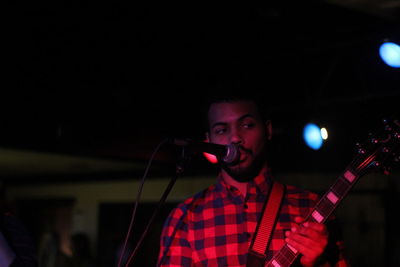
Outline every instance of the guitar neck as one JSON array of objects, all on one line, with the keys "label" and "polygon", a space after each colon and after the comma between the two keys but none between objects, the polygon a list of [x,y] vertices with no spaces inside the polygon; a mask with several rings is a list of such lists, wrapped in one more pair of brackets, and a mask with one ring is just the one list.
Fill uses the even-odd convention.
[{"label": "guitar neck", "polygon": [[[313,209],[309,214],[306,219],[306,221],[318,222],[319,223],[324,223],[329,217],[348,193],[353,186],[361,175],[349,167],[340,175],[330,188],[327,193],[324,194]],[[265,266],[270,267],[286,267],[291,265],[296,259],[300,254],[296,249],[286,243],[274,256]]]},{"label": "guitar neck", "polygon": [[[384,127],[378,135],[371,135],[368,141],[363,146],[359,146],[358,154],[353,161],[338,178],[329,189],[322,197],[317,204],[306,218],[306,221],[311,221],[320,223],[324,223],[338,206],[354,185],[362,176],[373,169],[381,168],[386,172],[388,172],[387,166],[389,168],[392,162],[398,163],[400,160],[399,152],[400,148],[400,120],[383,120]],[[291,265],[300,254],[296,249],[286,243],[273,257],[265,266],[272,267],[286,267]]]}]

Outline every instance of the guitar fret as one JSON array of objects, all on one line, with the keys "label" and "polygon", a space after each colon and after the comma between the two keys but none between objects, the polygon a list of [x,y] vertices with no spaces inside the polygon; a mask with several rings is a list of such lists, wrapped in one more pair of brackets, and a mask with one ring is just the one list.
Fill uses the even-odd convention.
[{"label": "guitar fret", "polygon": [[290,259],[288,259],[285,255],[283,251],[281,251],[281,253],[276,257],[276,261],[278,262],[280,266],[289,266],[291,263]]},{"label": "guitar fret", "polygon": [[286,244],[285,248],[282,252],[282,253],[285,257],[285,258],[289,260],[295,256],[295,255],[292,251],[288,246],[288,244]]},{"label": "guitar fret", "polygon": [[316,208],[318,211],[323,217],[327,217],[333,210],[335,206],[333,205],[331,201],[330,201],[325,197],[321,199]]},{"label": "guitar fret", "polygon": [[307,221],[314,222],[318,222],[314,217],[310,215],[310,216],[307,217]]},{"label": "guitar fret", "polygon": [[281,267],[281,265],[275,260],[274,259],[271,263],[272,266],[275,267]]},{"label": "guitar fret", "polygon": [[272,266],[290,266],[290,265],[295,259],[298,254],[299,253],[294,253],[288,246],[288,244],[285,244],[277,254],[274,259],[275,260],[271,261]]},{"label": "guitar fret", "polygon": [[289,249],[295,254],[293,255],[297,254],[298,251],[293,247],[291,245],[287,244],[286,244]]},{"label": "guitar fret", "polygon": [[342,198],[350,188],[350,184],[344,178],[340,177],[334,184],[332,187],[332,190],[335,194],[337,196],[340,198]]}]

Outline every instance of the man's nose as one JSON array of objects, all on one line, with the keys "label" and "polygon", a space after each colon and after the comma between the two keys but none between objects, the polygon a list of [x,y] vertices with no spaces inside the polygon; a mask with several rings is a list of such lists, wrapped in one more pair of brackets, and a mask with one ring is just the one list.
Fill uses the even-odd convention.
[{"label": "man's nose", "polygon": [[235,144],[241,144],[243,141],[242,136],[239,130],[237,129],[233,130],[232,130],[231,136],[230,139],[230,143]]}]

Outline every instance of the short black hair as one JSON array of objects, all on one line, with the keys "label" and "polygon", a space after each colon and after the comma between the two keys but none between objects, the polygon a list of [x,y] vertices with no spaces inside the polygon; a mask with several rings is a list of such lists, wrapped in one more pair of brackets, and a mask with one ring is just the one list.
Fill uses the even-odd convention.
[{"label": "short black hair", "polygon": [[248,88],[244,85],[240,83],[235,83],[230,82],[226,83],[219,83],[218,85],[209,88],[209,94],[202,108],[202,117],[204,130],[208,132],[208,113],[211,105],[218,103],[225,103],[243,101],[248,101],[254,103],[259,112],[261,119],[265,122],[270,119],[266,100],[257,88]]}]

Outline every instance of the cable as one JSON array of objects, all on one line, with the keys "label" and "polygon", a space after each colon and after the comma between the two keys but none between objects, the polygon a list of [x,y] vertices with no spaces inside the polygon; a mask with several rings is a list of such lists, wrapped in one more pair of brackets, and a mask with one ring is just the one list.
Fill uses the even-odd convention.
[{"label": "cable", "polygon": [[183,172],[186,162],[189,158],[186,156],[185,149],[182,149],[182,153],[180,162],[177,163],[176,170],[176,175],[172,177],[160,200],[150,220],[147,225],[138,242],[134,250],[130,256],[125,266],[126,267],[128,267],[130,263],[135,256],[140,247],[142,242],[147,234],[148,231],[153,223],[155,218],[156,218],[168,195],[172,189],[174,184],[178,178]]},{"label": "cable", "polygon": [[126,267],[128,267],[130,263],[136,254],[140,247],[142,242],[147,234],[148,231],[154,220],[158,214],[166,199],[174,184],[178,177],[178,175],[175,175],[170,181],[165,191],[164,191],[163,195],[158,204],[158,205],[145,229],[141,236],[141,237],[136,246],[134,250],[130,256],[125,266]]},{"label": "cable", "polygon": [[[136,200],[131,218],[130,224],[127,232],[122,250],[119,257],[118,263],[118,267],[121,267],[122,258],[125,253],[126,248],[134,223],[136,215],[138,204],[140,200],[143,189],[144,183],[146,179],[148,172],[157,152],[159,151],[160,147],[166,143],[170,139],[166,138],[158,144],[156,148],[154,150],[149,160],[147,165],[143,176],[138,190]],[[129,261],[128,259],[128,265],[129,263],[130,259]]]}]

